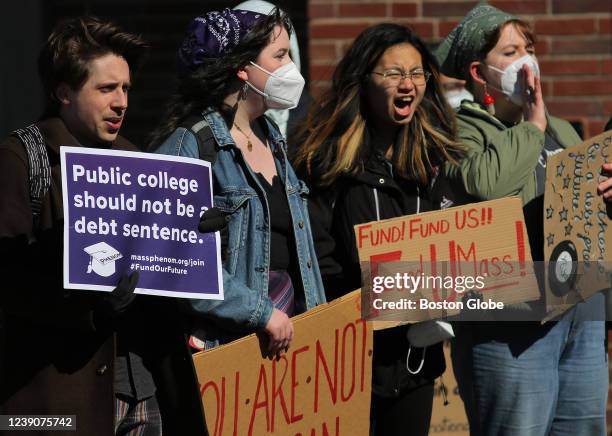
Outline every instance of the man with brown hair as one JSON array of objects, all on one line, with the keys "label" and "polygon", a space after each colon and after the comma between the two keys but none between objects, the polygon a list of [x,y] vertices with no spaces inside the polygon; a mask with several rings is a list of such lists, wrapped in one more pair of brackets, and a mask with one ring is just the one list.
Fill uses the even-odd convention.
[{"label": "man with brown hair", "polygon": [[18,130],[0,144],[0,269],[4,282],[0,296],[0,415],[75,415],[78,434],[94,435],[127,434],[159,435],[164,434],[199,435],[206,433],[197,385],[181,326],[181,319],[173,299],[134,295],[138,274],[124,275],[113,292],[70,291],[63,288],[62,269],[63,217],[59,146],[76,146],[138,151],[136,147],[118,135],[127,109],[131,75],[148,47],[140,37],[126,32],[113,24],[92,18],[77,18],[59,24],[50,35],[39,56],[39,71],[47,97],[46,113],[39,122]]}]

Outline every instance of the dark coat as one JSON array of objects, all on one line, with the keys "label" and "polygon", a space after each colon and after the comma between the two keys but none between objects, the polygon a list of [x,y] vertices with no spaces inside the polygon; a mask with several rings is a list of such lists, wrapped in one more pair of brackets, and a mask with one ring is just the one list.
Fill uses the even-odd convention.
[{"label": "dark coat", "polygon": [[[138,351],[154,379],[166,435],[206,435],[201,403],[192,363],[181,326],[181,317],[175,300],[161,297],[139,296],[114,331],[97,332],[92,320],[92,311],[103,295],[97,292],[62,289],[63,214],[59,146],[80,146],[59,118],[51,118],[38,123],[45,139],[52,173],[51,186],[43,202],[38,228],[34,228],[29,196],[28,162],[24,146],[13,136],[0,143],[0,269],[3,279],[0,295],[0,414],[75,414],[78,434],[109,436],[114,434],[114,394],[113,387],[115,339],[128,332],[140,334]],[[136,147],[119,136],[113,145],[113,149],[137,151]],[[33,235],[37,240],[30,244]]]},{"label": "dark coat", "polygon": [[[375,154],[365,163],[363,172],[356,175],[346,175],[340,178],[330,187],[317,189],[315,183],[309,183],[311,190],[309,206],[315,244],[328,301],[361,287],[361,273],[353,225],[412,214],[422,212],[440,208],[440,203],[456,203],[459,196],[450,190],[445,179],[438,178],[432,187],[419,187],[416,182],[409,181],[393,176],[390,166],[381,154]],[[407,325],[374,332],[373,372],[372,389],[376,395],[391,397],[399,395],[403,390],[429,383],[444,372],[445,366],[441,343],[428,348],[423,370],[415,376],[406,371],[406,357],[409,344],[406,337]],[[411,367],[417,367],[421,352],[413,352],[411,356]]]}]

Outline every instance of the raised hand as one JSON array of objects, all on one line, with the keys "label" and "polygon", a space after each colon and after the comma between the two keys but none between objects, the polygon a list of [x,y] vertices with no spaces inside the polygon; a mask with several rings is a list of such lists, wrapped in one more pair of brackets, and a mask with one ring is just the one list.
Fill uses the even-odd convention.
[{"label": "raised hand", "polygon": [[524,64],[521,70],[521,74],[523,81],[523,92],[525,93],[523,101],[523,114],[525,120],[534,124],[543,132],[546,130],[547,122],[544,102],[542,93],[540,77],[536,76],[531,70],[528,65]]}]

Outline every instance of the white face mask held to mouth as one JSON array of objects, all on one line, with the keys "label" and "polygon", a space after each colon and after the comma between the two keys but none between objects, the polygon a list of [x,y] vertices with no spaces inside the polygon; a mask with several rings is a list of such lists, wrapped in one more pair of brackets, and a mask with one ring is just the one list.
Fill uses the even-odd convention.
[{"label": "white face mask held to mouth", "polygon": [[497,89],[505,94],[512,102],[518,106],[522,106],[524,98],[524,89],[522,89],[522,84],[520,80],[518,80],[518,74],[523,65],[527,64],[535,76],[540,76],[540,72],[538,63],[534,56],[528,54],[514,61],[503,70],[493,66],[487,65],[488,68],[497,72],[501,73],[501,89],[495,88]]},{"label": "white face mask held to mouth", "polygon": [[265,73],[269,76],[267,80],[263,92],[257,88],[248,81],[246,81],[250,88],[258,94],[264,97],[267,108],[272,109],[292,109],[297,106],[303,89],[305,84],[305,80],[300,73],[295,64],[291,62],[278,68],[274,72],[270,72],[251,61],[251,64]]}]

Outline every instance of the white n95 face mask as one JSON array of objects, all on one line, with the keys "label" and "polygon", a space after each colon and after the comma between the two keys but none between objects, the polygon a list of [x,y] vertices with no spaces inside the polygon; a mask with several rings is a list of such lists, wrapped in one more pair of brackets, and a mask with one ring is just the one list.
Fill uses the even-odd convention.
[{"label": "white n95 face mask", "polygon": [[454,109],[459,109],[462,101],[465,100],[473,101],[473,95],[466,89],[459,90],[454,90],[445,92],[445,97],[450,106]]},{"label": "white n95 face mask", "polygon": [[427,347],[454,337],[454,331],[451,324],[445,321],[435,320],[428,320],[412,324],[407,331],[407,338],[410,344],[411,345],[417,347]]},{"label": "white n95 face mask", "polygon": [[518,74],[523,65],[527,64],[535,76],[540,76],[540,72],[538,63],[534,56],[528,54],[514,61],[503,70],[487,64],[487,67],[502,74],[501,79],[501,91],[515,104],[519,106],[523,104],[525,95],[521,80],[518,79]]},{"label": "white n95 face mask", "polygon": [[[407,338],[409,342],[409,347],[406,359],[406,367],[409,373],[416,375],[422,370],[424,364],[427,347],[454,337],[454,332],[451,324],[445,321],[433,320],[429,320],[412,324],[407,331]],[[420,363],[416,369],[410,368],[410,358],[412,347],[424,348],[421,355]]]},{"label": "white n95 face mask", "polygon": [[252,65],[269,75],[267,80],[263,92],[247,81],[246,82],[252,90],[264,97],[266,104],[269,109],[292,109],[297,106],[303,89],[305,84],[305,81],[294,63],[290,62],[280,67],[273,72],[270,72],[251,61]]}]

